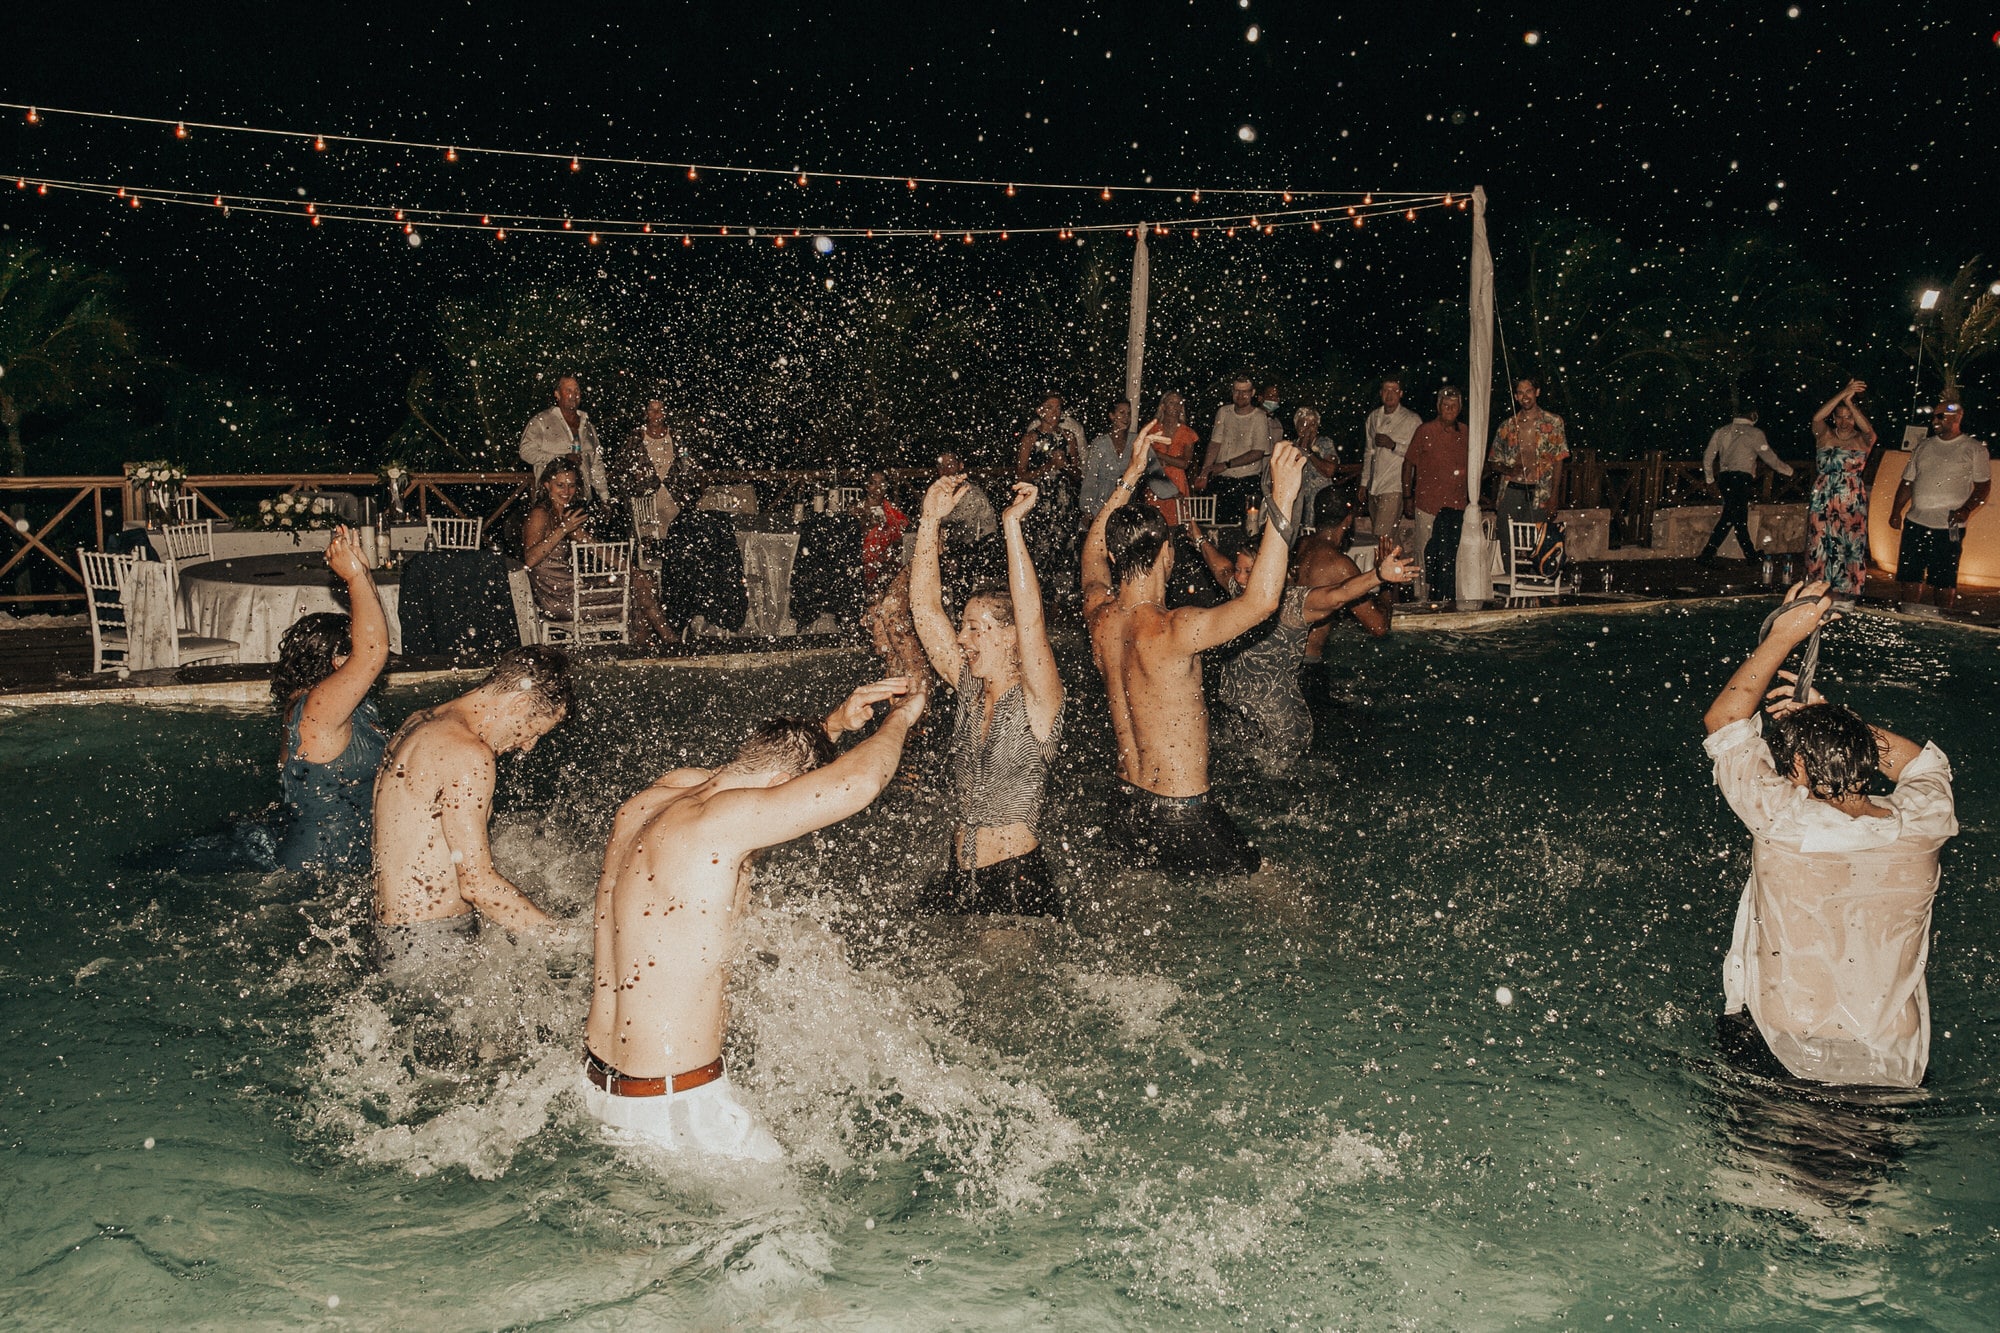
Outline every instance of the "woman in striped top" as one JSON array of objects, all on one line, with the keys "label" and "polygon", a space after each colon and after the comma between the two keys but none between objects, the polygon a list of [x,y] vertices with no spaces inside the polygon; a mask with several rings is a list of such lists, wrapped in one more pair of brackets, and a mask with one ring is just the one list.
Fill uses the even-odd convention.
[{"label": "woman in striped top", "polygon": [[911,610],[923,649],[940,678],[955,685],[959,700],[948,762],[959,813],[950,871],[928,885],[920,909],[941,912],[1062,916],[1062,904],[1039,848],[1039,823],[1049,762],[1059,743],[1064,690],[1047,637],[1040,587],[1021,526],[1039,495],[1033,483],[1018,483],[1000,522],[1008,560],[1008,585],[977,589],[968,596],[956,633],[944,609],[940,567],[940,522],[954,510],[968,482],[962,474],[939,478],[925,495],[911,577]]}]

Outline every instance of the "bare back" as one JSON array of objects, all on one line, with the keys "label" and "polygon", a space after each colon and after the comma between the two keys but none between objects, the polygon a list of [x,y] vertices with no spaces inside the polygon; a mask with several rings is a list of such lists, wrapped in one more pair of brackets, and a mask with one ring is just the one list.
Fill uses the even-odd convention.
[{"label": "bare back", "polygon": [[1209,736],[1199,653],[1188,653],[1178,645],[1172,619],[1195,609],[1170,612],[1151,602],[1130,606],[1113,601],[1100,607],[1089,623],[1094,656],[1105,682],[1119,753],[1117,775],[1136,786],[1162,796],[1196,796],[1208,791]]},{"label": "bare back", "polygon": [[377,775],[374,793],[374,918],[382,924],[399,925],[460,916],[474,909],[459,887],[459,868],[465,863],[463,850],[455,863],[444,823],[447,813],[473,813],[464,807],[473,806],[482,825],[491,807],[495,767],[494,754],[462,720],[442,709],[416,714],[392,738]]},{"label": "bare back", "polygon": [[670,773],[626,803],[615,821],[596,898],[593,994],[586,1028],[588,1048],[602,1060],[632,1077],[665,1077],[707,1064],[721,1055],[725,1019],[725,969],[747,893],[750,858],[739,837],[719,837],[729,821],[715,817],[714,803],[735,793],[713,789],[708,771],[684,768]]}]

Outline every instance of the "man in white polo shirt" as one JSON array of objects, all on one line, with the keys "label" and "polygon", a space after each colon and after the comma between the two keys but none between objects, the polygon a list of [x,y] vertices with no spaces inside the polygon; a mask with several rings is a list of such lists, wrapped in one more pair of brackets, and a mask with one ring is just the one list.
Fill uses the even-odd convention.
[{"label": "man in white polo shirt", "polygon": [[1212,492],[1216,497],[1216,523],[1224,525],[1243,523],[1247,506],[1258,497],[1261,471],[1275,444],[1282,438],[1282,431],[1267,411],[1256,402],[1254,383],[1248,376],[1239,376],[1231,383],[1231,402],[1217,408],[1202,468],[1195,481],[1195,490]]},{"label": "man in white polo shirt", "polygon": [[1909,606],[1920,605],[1926,584],[1936,591],[1937,605],[1947,610],[1953,606],[1964,531],[1970,515],[1985,503],[1990,489],[1990,461],[1986,444],[1962,431],[1963,412],[1960,403],[1946,402],[1933,411],[1931,433],[1917,443],[1906,466],[1892,506],[1890,527],[1902,530],[1897,573],[1902,601]]}]

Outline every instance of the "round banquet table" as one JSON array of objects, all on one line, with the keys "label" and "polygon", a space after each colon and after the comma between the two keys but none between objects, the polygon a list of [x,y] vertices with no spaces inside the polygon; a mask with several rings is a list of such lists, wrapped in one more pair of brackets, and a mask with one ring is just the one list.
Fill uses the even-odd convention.
[{"label": "round banquet table", "polygon": [[[303,615],[318,612],[347,613],[345,589],[328,568],[322,552],[298,552],[252,556],[188,565],[179,572],[180,601],[187,632],[206,637],[229,638],[241,644],[240,662],[275,662],[284,632]],[[399,573],[377,570],[375,580],[387,618],[390,652],[401,652],[401,635],[398,617]]]}]

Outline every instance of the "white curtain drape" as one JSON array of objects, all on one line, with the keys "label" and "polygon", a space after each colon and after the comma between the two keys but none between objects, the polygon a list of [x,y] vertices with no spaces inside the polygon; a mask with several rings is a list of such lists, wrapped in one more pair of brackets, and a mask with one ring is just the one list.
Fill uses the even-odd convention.
[{"label": "white curtain drape", "polygon": [[1473,214],[1470,292],[1469,360],[1465,404],[1468,433],[1468,503],[1458,551],[1456,596],[1462,604],[1478,604],[1490,599],[1492,588],[1490,568],[1492,543],[1485,538],[1479,508],[1490,411],[1494,298],[1494,274],[1485,221],[1486,197],[1482,187],[1475,187],[1471,195]]},{"label": "white curtain drape", "polygon": [[1150,275],[1150,263],[1147,239],[1149,224],[1142,221],[1136,229],[1136,241],[1128,321],[1128,343],[1126,361],[1125,396],[1132,404],[1132,427],[1135,431],[1146,419],[1140,396],[1144,361]]}]

